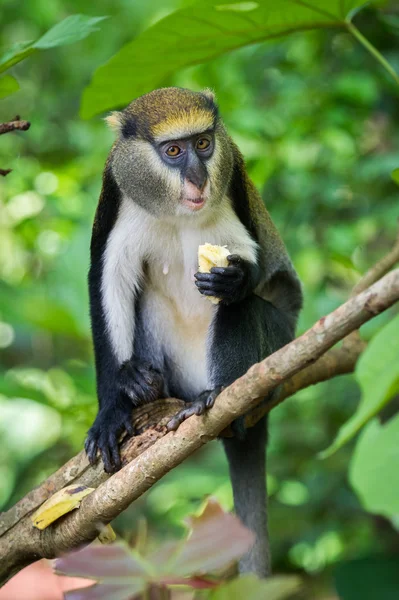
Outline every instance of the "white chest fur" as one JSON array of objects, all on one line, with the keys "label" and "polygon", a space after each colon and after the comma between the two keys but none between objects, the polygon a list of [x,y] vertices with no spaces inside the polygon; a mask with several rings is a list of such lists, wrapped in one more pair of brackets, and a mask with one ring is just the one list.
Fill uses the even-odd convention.
[{"label": "white chest fur", "polygon": [[198,267],[198,246],[206,242],[227,246],[232,253],[236,253],[254,262],[256,258],[256,246],[226,200],[209,223],[200,227],[196,219],[169,222],[154,218],[129,200],[124,199],[114,228],[108,241],[104,257],[103,289],[103,301],[111,341],[117,357],[121,362],[131,357],[134,335],[134,299],[139,289],[143,292],[141,306],[145,314],[145,323],[150,329],[152,337],[167,356],[181,384],[193,394],[199,393],[208,387],[206,359],[207,337],[213,317],[217,308],[198,292],[193,277]]}]

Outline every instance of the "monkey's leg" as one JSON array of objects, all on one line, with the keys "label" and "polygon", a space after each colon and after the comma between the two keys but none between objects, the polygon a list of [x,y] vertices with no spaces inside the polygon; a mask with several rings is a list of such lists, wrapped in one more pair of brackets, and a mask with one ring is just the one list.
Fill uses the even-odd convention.
[{"label": "monkey's leg", "polygon": [[100,357],[98,384],[100,404],[100,409],[93,425],[88,433],[85,446],[90,463],[94,464],[100,451],[106,473],[113,473],[121,467],[120,453],[119,448],[121,434],[125,432],[132,437],[135,433],[132,424],[132,411],[135,406],[167,396],[163,374],[163,357],[159,347],[145,329],[141,312],[137,310],[134,354],[132,358],[118,367],[111,355],[107,351],[107,344],[103,344]]},{"label": "monkey's leg", "polygon": [[[220,304],[213,326],[213,333],[210,351],[210,377],[215,386],[227,386],[247,371],[250,367],[290,341],[292,336],[283,314],[270,303],[254,295],[251,295],[241,302],[228,305]],[[254,545],[239,563],[239,572],[254,572],[262,578],[270,574],[271,568],[267,521],[266,462],[266,446],[267,440],[266,419],[261,420],[255,427],[245,430],[243,424],[244,419],[240,418],[232,424],[237,436],[223,441],[229,464],[236,512],[242,522],[255,533],[256,540]]]}]

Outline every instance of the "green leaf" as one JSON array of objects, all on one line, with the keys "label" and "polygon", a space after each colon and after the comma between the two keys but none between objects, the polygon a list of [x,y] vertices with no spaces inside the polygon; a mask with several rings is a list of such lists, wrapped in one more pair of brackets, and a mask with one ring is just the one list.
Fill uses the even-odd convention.
[{"label": "green leaf", "polygon": [[26,42],[19,42],[11,46],[0,58],[0,73],[2,73],[15,64],[16,64],[31,54],[35,51],[32,46],[33,42],[31,40]]},{"label": "green leaf", "polygon": [[81,114],[83,118],[88,118],[102,111],[129,103],[133,98],[163,84],[176,70],[210,60],[228,51],[298,31],[321,27],[340,26],[344,27],[351,14],[366,3],[360,0],[284,0],[259,0],[252,2],[213,0],[200,0],[186,8],[176,11],[158,22],[125,46],[104,65],[97,70],[91,83],[85,90],[82,101]]},{"label": "green leaf", "polygon": [[210,600],[241,600],[245,598],[252,600],[284,600],[290,597],[294,593],[298,592],[301,586],[301,579],[295,576],[276,576],[266,581],[258,579],[254,574],[249,574],[238,578],[224,585],[220,586],[210,594]]},{"label": "green leaf", "polygon": [[97,24],[108,17],[89,17],[85,15],[78,14],[69,16],[48,31],[36,41],[20,42],[11,47],[0,59],[0,73],[5,71],[37,51],[73,43],[83,39],[93,32],[98,30]]},{"label": "green leaf", "polygon": [[393,170],[391,174],[391,177],[395,183],[399,185],[399,168],[397,168]]},{"label": "green leaf", "polygon": [[398,559],[396,555],[391,556],[380,556],[363,558],[343,563],[338,566],[334,575],[335,584],[340,600],[397,600],[399,587],[399,578]]},{"label": "green leaf", "polygon": [[366,510],[370,512],[383,515],[389,518],[399,515],[399,478],[398,474],[399,456],[399,413],[384,425],[374,418],[363,431],[356,446],[350,465],[349,478],[352,486],[356,492]]},{"label": "green leaf", "polygon": [[355,376],[360,386],[362,393],[361,401],[355,413],[340,429],[336,438],[330,447],[320,454],[321,459],[329,456],[344,445],[348,441],[373,417],[384,407],[399,389],[399,314],[394,319],[377,333],[361,356],[356,367]]},{"label": "green leaf", "polygon": [[6,75],[0,79],[0,99],[10,95],[19,90],[19,85],[17,81],[14,77],[10,75]]},{"label": "green leaf", "polygon": [[72,44],[85,38],[91,33],[99,30],[97,24],[107,18],[106,16],[96,17],[90,17],[80,14],[76,14],[66,18],[48,31],[32,45],[34,48],[43,49],[64,45]]}]

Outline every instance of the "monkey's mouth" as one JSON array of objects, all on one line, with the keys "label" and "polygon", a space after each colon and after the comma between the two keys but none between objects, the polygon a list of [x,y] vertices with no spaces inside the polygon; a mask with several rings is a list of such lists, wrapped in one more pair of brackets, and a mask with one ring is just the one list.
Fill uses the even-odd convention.
[{"label": "monkey's mouth", "polygon": [[201,196],[194,198],[183,198],[183,204],[192,210],[196,211],[197,210],[201,209],[205,203],[205,198]]}]

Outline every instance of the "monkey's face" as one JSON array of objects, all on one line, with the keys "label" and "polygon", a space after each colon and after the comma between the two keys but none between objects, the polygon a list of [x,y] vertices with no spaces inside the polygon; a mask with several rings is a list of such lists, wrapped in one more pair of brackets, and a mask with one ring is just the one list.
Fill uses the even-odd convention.
[{"label": "monkey's face", "polygon": [[[114,119],[121,135],[112,152],[112,169],[118,185],[126,196],[156,217],[185,217],[194,218],[211,216],[215,207],[220,204],[226,194],[231,177],[233,160],[230,140],[217,116],[214,101],[205,95],[174,88],[166,88],[141,97],[117,116],[113,115],[110,120]],[[158,104],[153,103],[156,96]]]},{"label": "monkey's face", "polygon": [[138,139],[123,142],[114,151],[113,170],[117,181],[125,195],[154,215],[160,217],[188,216],[195,213],[208,214],[221,202],[226,193],[231,174],[232,162],[230,147],[223,147],[224,139],[214,130],[208,130],[188,136],[149,141]]}]

